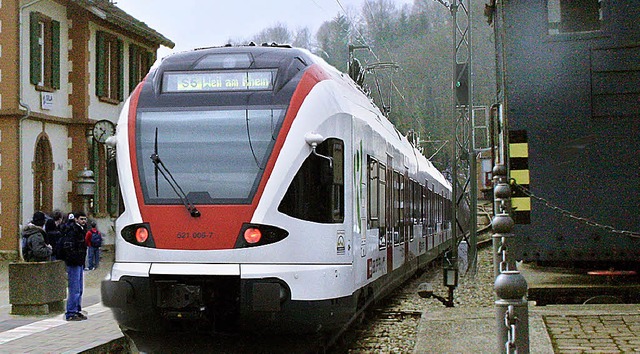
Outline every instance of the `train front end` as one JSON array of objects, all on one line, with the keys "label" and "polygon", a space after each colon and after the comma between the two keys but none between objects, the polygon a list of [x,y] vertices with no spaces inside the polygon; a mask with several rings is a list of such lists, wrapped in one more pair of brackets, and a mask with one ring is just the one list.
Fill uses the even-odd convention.
[{"label": "train front end", "polygon": [[[343,323],[353,312],[351,297],[348,257],[328,259],[312,249],[335,248],[335,240],[315,237],[304,241],[294,219],[277,212],[279,200],[287,188],[268,181],[285,154],[293,161],[302,161],[312,152],[306,144],[288,152],[285,143],[296,116],[311,89],[325,77],[305,51],[282,48],[244,47],[199,50],[168,56],[137,88],[126,103],[116,133],[118,170],[125,211],[116,222],[116,258],[110,276],[102,282],[102,302],[111,309],[122,328],[138,331],[162,331],[176,326],[232,330],[314,331]],[[300,279],[312,279],[320,289],[311,295]],[[336,225],[317,225],[316,230],[335,232]]]}]

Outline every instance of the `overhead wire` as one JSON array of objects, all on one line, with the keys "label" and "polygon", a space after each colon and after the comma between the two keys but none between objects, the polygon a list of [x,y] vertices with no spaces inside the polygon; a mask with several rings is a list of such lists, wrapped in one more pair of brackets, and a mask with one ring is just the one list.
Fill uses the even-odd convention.
[{"label": "overhead wire", "polygon": [[[396,91],[405,103],[406,103],[406,98],[392,80],[391,84]],[[373,9],[372,9],[370,4],[368,0],[364,0],[367,8],[372,18],[375,21]],[[382,45],[387,52],[390,58],[394,60],[395,62],[395,59],[392,53],[383,41]],[[380,61],[380,59],[374,54],[374,58],[375,56],[376,60]]]},{"label": "overhead wire", "polygon": [[[362,42],[361,44],[365,45],[376,61],[380,62],[380,58],[373,49],[362,32],[354,25],[353,28],[357,34],[357,40]],[[391,77],[391,85],[398,94],[402,101],[406,103],[406,98],[396,85]],[[366,7],[375,23],[376,20],[373,10],[368,0],[364,0]],[[382,43],[383,48],[388,54],[391,59],[396,60],[388,47],[387,47],[385,43]],[[346,17],[347,13],[345,9],[340,0],[336,0],[337,4],[341,8]],[[375,71],[373,76],[376,76],[376,85],[379,85],[377,77]],[[380,89],[378,86],[378,92]],[[382,94],[380,93],[381,97],[382,99]],[[391,101],[391,99],[388,100]],[[384,101],[383,104],[384,107]],[[388,103],[391,104],[391,102]]]}]

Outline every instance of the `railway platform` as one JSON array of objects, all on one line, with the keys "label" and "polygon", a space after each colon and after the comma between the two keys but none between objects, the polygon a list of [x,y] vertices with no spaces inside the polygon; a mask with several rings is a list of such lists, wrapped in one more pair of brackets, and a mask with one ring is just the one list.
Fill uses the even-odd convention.
[{"label": "railway platform", "polygon": [[11,315],[11,306],[9,302],[8,277],[8,261],[0,261],[0,353],[126,353],[128,353],[128,346],[110,310],[101,304],[100,289],[100,282],[105,276],[112,265],[113,252],[104,252],[100,266],[96,270],[84,272],[83,310],[88,318],[86,321],[70,322],[64,320],[64,314],[54,314],[43,316],[21,316]]},{"label": "railway platform", "polygon": [[[640,351],[640,304],[557,305],[535,306],[532,302],[529,307],[529,332],[530,352],[543,354],[554,353],[620,353]],[[447,308],[431,313],[424,313],[419,324],[415,350],[415,354],[432,353],[492,353],[499,352],[496,330],[496,322],[493,307],[472,309],[466,308]]]}]

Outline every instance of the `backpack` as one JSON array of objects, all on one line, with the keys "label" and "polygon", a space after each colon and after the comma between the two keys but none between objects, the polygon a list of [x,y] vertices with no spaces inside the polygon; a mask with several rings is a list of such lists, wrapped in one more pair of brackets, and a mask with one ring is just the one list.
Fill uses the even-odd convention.
[{"label": "backpack", "polygon": [[102,236],[100,232],[98,231],[90,231],[92,232],[91,237],[91,246],[95,248],[97,248],[101,247],[102,243]]},{"label": "backpack", "polygon": [[83,249],[80,246],[80,242],[76,241],[72,235],[68,234],[62,237],[58,240],[56,254],[57,252],[56,258],[65,261],[69,265],[84,265],[84,252],[86,252],[86,248],[83,253]]}]

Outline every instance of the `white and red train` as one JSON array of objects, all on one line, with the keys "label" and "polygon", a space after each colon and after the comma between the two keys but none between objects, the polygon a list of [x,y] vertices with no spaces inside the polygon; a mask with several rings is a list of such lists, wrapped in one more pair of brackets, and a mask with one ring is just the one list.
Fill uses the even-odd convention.
[{"label": "white and red train", "polygon": [[168,329],[179,324],[209,326],[219,330],[329,332],[344,326],[372,302],[383,297],[450,246],[451,187],[443,176],[390,122],[350,78],[307,51],[283,46],[246,46],[202,49],[171,55],[149,74],[126,102],[117,126],[116,141],[118,170],[125,211],[116,221],[116,256],[112,270],[102,284],[102,303],[112,308],[118,323],[125,329],[147,332]]}]

